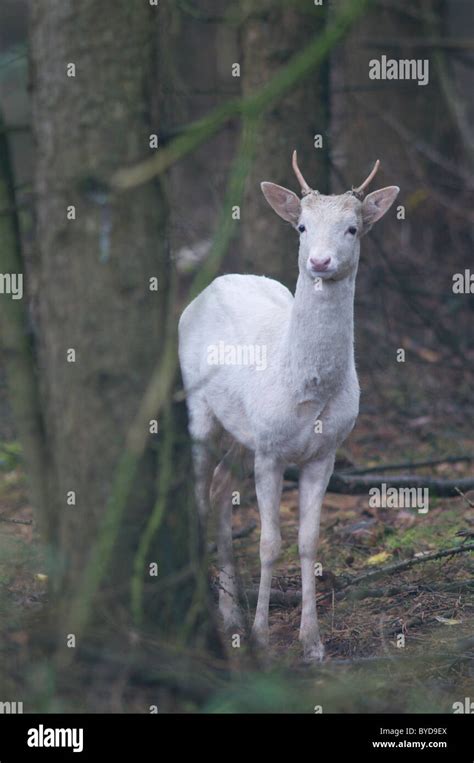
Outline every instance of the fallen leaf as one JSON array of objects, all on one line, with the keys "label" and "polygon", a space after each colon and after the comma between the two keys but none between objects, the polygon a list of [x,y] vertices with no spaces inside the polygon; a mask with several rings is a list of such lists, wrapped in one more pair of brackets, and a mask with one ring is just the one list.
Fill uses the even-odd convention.
[{"label": "fallen leaf", "polygon": [[383,563],[391,557],[390,553],[386,551],[379,552],[381,553],[373,555],[367,559],[366,564],[369,565],[378,565]]},{"label": "fallen leaf", "polygon": [[440,353],[432,350],[430,348],[426,348],[420,347],[418,350],[418,355],[428,362],[435,363],[441,360],[442,357]]},{"label": "fallen leaf", "polygon": [[441,616],[435,616],[435,619],[439,622],[448,625],[453,625],[462,624],[462,620],[451,619],[449,618],[445,618]]}]

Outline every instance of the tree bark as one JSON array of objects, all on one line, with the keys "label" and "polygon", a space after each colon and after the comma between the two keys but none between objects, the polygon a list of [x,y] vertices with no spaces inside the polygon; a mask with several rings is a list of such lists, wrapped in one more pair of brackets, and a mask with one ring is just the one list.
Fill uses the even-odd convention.
[{"label": "tree bark", "polygon": [[[293,288],[297,274],[297,239],[290,226],[277,219],[266,203],[260,189],[261,181],[271,181],[300,192],[299,186],[291,167],[292,150],[297,149],[299,165],[309,183],[323,192],[328,191],[328,68],[324,64],[314,75],[305,79],[269,111],[260,126],[254,166],[249,178],[242,213],[242,255],[244,272],[259,273],[276,278]],[[289,59],[312,39],[323,31],[326,23],[326,7],[299,2],[282,3],[269,0],[256,4],[250,0],[243,0],[242,6],[245,17],[242,33],[242,91],[245,97],[262,85],[286,65]],[[315,135],[322,135],[322,148],[315,148]]]},{"label": "tree bark", "polygon": [[29,329],[25,290],[24,271],[21,248],[21,241],[14,187],[14,178],[8,139],[3,118],[0,112],[0,273],[14,274],[23,281],[23,299],[13,299],[10,295],[2,294],[0,300],[0,348],[2,360],[2,370],[6,371],[9,394],[9,402],[14,413],[16,428],[21,441],[28,474],[30,496],[43,511],[43,518],[48,499],[46,474],[48,469],[45,457],[43,434],[43,423],[35,375],[32,339]]},{"label": "tree bark", "polygon": [[[394,380],[405,399],[409,365],[393,364],[394,347],[402,347],[408,333],[416,346],[434,346],[464,362],[463,335],[459,325],[454,325],[449,302],[441,303],[434,297],[439,291],[439,284],[452,277],[453,268],[462,269],[459,252],[449,243],[455,235],[461,241],[469,225],[461,215],[470,208],[470,193],[461,175],[468,159],[449,113],[436,60],[436,45],[429,43],[430,38],[440,39],[446,32],[446,4],[436,0],[428,0],[416,11],[402,3],[387,3],[377,0],[371,11],[358,22],[331,60],[331,130],[334,142],[332,188],[334,193],[341,193],[365,178],[378,157],[381,161],[381,169],[368,191],[388,185],[398,185],[401,190],[393,209],[363,241],[356,298],[359,368],[363,375],[370,375],[372,381],[380,371],[392,367]],[[429,82],[422,87],[414,80],[369,79],[370,62],[384,56],[388,59],[429,61]],[[415,272],[422,272],[424,294],[433,294],[433,299],[422,298],[410,290]],[[442,260],[426,256],[427,250],[444,252]],[[374,328],[374,315],[382,317],[379,329]],[[331,11],[336,13],[343,0],[336,0]]]},{"label": "tree bark", "polygon": [[[100,615],[107,609],[120,610],[122,623],[130,625],[131,590],[135,584],[134,612],[141,624],[159,626],[162,634],[177,636],[191,602],[198,607],[204,602],[200,567],[192,579],[160,596],[159,580],[196,561],[196,539],[193,501],[189,484],[190,458],[184,404],[174,405],[168,393],[162,407],[158,435],[149,436],[149,420],[139,419],[140,432],[130,435],[143,397],[169,342],[174,342],[173,286],[165,235],[166,199],[162,185],[154,181],[122,195],[109,195],[106,182],[115,170],[150,155],[150,134],[159,133],[159,116],[151,106],[156,86],[157,10],[146,3],[51,0],[47,5],[31,3],[32,92],[37,161],[35,182],[39,271],[39,375],[49,467],[48,544],[54,554],[51,575],[60,613],[57,626],[60,643],[64,644],[68,625],[86,628],[94,601]],[[158,564],[158,577],[149,577],[152,563]],[[67,77],[67,64],[75,64],[75,76]],[[149,289],[152,278],[158,278],[158,292]],[[71,204],[76,208],[76,219],[67,219]]]},{"label": "tree bark", "polygon": [[[164,142],[168,142],[190,124],[204,117],[214,109],[240,94],[240,79],[232,77],[232,63],[238,59],[238,29],[227,22],[222,2],[218,0],[201,0],[194,10],[184,4],[166,4],[160,9],[159,48],[159,77],[162,107],[160,125]],[[170,210],[168,232],[171,250],[182,275],[182,285],[186,286],[185,272],[193,272],[208,254],[222,205],[239,129],[238,120],[234,120],[170,169],[168,191]],[[226,255],[224,267],[236,267],[235,256],[237,245]]]}]

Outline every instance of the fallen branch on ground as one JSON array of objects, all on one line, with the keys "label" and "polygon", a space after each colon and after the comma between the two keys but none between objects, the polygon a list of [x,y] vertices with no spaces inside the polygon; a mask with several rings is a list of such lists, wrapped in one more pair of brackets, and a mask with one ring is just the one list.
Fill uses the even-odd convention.
[{"label": "fallen branch on ground", "polygon": [[[385,483],[387,488],[428,488],[431,495],[441,497],[458,497],[459,490],[466,491],[474,489],[474,478],[465,478],[453,480],[443,480],[431,477],[416,475],[399,475],[388,477],[383,475],[377,476],[359,476],[349,473],[334,472],[328,486],[328,491],[340,494],[364,494],[374,487],[380,488],[381,483]],[[285,470],[285,479],[297,482],[299,477],[298,469],[291,467]]]},{"label": "fallen branch on ground", "polygon": [[345,588],[354,585],[359,585],[364,582],[370,582],[378,579],[384,575],[398,573],[409,569],[419,564],[462,553],[469,551],[474,551],[474,543],[466,544],[434,552],[428,552],[418,556],[377,569],[356,577],[350,578],[343,582],[341,588]]},{"label": "fallen branch on ground", "polygon": [[[469,551],[474,551],[474,543],[469,543],[435,552],[431,552],[380,568],[356,577],[346,578],[340,581],[337,590],[333,589],[317,596],[317,603],[334,595],[338,600],[346,596],[345,589],[374,581],[387,574],[394,574],[405,571],[416,565],[427,562]],[[432,590],[457,590],[457,588],[465,588],[469,590],[474,587],[474,579],[434,585],[423,585],[400,587],[394,587],[383,590],[374,591],[370,589],[366,589],[350,594],[351,598],[363,598],[375,596],[391,596],[403,592],[413,592],[417,590],[427,591]],[[272,588],[270,598],[270,603],[275,606],[298,606],[301,602],[301,594],[298,590],[282,591]],[[247,599],[251,604],[256,602],[258,595],[258,587],[246,590]]]},{"label": "fallen branch on ground", "polygon": [[27,525],[31,525],[33,524],[32,520],[22,520],[5,517],[2,515],[0,515],[0,521],[8,523],[17,524]]},{"label": "fallen branch on ground", "polygon": [[366,598],[387,598],[402,594],[407,595],[419,593],[463,591],[474,591],[474,579],[470,579],[429,584],[418,584],[391,586],[387,588],[358,588],[353,591],[341,591],[336,594],[336,600],[347,597],[351,599],[360,600]]}]

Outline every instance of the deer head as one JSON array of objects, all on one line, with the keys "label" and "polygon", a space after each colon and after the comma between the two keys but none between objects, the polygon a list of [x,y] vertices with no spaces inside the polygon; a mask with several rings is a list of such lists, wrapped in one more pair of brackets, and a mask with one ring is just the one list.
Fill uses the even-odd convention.
[{"label": "deer head", "polygon": [[370,230],[373,224],[385,214],[393,203],[400,190],[398,186],[389,186],[373,192],[364,198],[364,191],[376,174],[380,164],[378,160],[364,182],[359,186],[339,195],[323,195],[309,186],[298,167],[296,151],[294,150],[292,164],[301,188],[301,199],[291,190],[270,182],[261,183],[262,191],[267,201],[277,214],[292,225],[298,232],[300,237],[299,254],[299,270],[310,278],[321,278],[325,280],[339,280],[356,272],[358,263],[360,248],[360,238]]}]

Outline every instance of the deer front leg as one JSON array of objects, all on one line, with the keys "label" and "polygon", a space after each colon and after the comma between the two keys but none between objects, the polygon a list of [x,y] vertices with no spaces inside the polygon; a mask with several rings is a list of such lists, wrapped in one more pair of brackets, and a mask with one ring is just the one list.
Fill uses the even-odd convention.
[{"label": "deer front leg", "polygon": [[299,533],[298,541],[301,566],[302,586],[302,607],[301,622],[299,638],[303,645],[305,661],[321,661],[324,656],[324,648],[320,638],[316,606],[315,565],[316,552],[319,536],[320,519],[322,503],[334,465],[335,453],[324,459],[308,463],[301,468],[299,483],[299,502],[300,506]]},{"label": "deer front leg", "polygon": [[283,475],[283,465],[273,457],[256,454],[255,459],[255,481],[257,498],[261,521],[260,553],[261,569],[260,584],[255,618],[252,630],[252,638],[261,646],[267,646],[269,638],[268,616],[273,565],[277,560],[281,546],[280,521],[279,517]]}]

